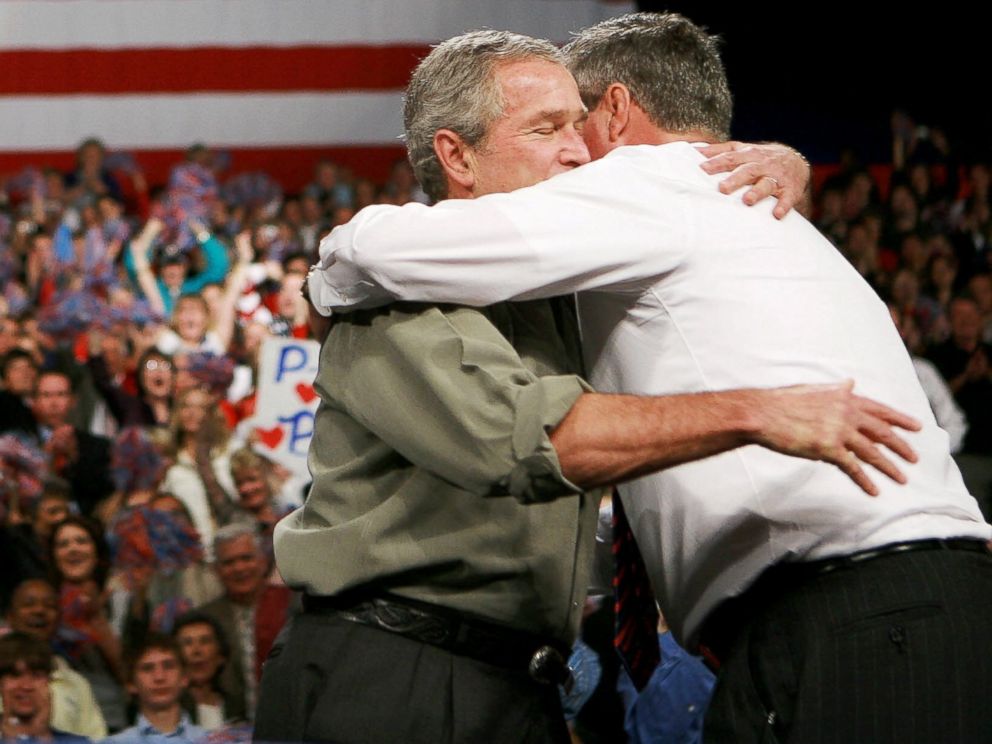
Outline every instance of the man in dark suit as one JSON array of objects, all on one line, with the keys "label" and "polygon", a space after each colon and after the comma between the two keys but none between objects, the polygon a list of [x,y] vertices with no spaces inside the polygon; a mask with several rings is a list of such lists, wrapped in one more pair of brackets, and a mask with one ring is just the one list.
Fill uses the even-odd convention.
[{"label": "man in dark suit", "polygon": [[24,349],[14,348],[7,352],[0,360],[0,416],[0,433],[21,432],[30,435],[34,428],[34,420],[28,403],[33,392],[38,375],[38,367],[33,355]]},{"label": "man in dark suit", "polygon": [[50,471],[70,483],[73,497],[83,515],[90,515],[98,502],[115,490],[110,477],[110,440],[71,426],[69,418],[75,405],[75,396],[69,376],[62,371],[48,370],[39,373],[30,402],[35,425],[31,435],[48,456]]},{"label": "man in dark suit", "polygon": [[222,629],[230,649],[229,660],[220,676],[220,685],[227,699],[234,697],[243,702],[248,720],[253,720],[258,681],[261,675],[261,667],[277,635],[288,618],[293,595],[285,586],[267,583],[270,564],[263,551],[255,522],[233,522],[218,530],[214,539],[215,566],[225,594],[200,608],[203,613],[215,619]]}]

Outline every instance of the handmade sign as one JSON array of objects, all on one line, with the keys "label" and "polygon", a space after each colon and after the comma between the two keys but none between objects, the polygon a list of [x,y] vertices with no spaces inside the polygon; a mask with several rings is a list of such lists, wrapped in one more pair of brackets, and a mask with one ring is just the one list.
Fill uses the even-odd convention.
[{"label": "handmade sign", "polygon": [[257,441],[256,450],[287,467],[296,475],[308,475],[306,459],[313,430],[313,421],[319,398],[313,386],[318,364],[320,346],[316,341],[281,338],[270,338],[264,342],[261,353],[257,386],[258,396],[252,423]]}]

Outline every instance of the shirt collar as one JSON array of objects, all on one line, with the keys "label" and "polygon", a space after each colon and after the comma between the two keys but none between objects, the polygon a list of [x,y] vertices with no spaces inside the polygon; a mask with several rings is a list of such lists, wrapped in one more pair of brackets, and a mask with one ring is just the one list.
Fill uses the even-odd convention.
[{"label": "shirt collar", "polygon": [[154,727],[143,714],[139,714],[136,724],[139,734],[143,736],[157,735],[169,737],[183,737],[191,723],[189,716],[184,710],[174,731],[168,732],[161,732]]}]

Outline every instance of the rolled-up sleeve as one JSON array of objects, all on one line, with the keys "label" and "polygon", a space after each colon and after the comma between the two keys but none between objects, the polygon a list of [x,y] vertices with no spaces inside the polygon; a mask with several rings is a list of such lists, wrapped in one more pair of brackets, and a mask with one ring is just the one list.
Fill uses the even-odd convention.
[{"label": "rolled-up sleeve", "polygon": [[441,308],[403,305],[382,311],[361,313],[337,324],[327,342],[337,347],[326,359],[334,359],[335,368],[328,371],[329,392],[353,418],[410,462],[467,491],[482,495],[511,495],[523,501],[544,501],[581,491],[564,477],[549,435],[589,385],[575,375],[539,376],[527,369],[517,352],[481,311],[464,308]]}]

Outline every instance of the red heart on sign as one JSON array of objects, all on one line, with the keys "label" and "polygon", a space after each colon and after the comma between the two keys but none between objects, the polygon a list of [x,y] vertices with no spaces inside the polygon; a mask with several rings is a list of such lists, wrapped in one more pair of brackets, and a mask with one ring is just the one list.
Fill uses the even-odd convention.
[{"label": "red heart on sign", "polygon": [[301,382],[296,385],[295,390],[302,401],[306,404],[308,404],[315,399],[317,395],[312,385],[309,385]]},{"label": "red heart on sign", "polygon": [[271,449],[275,449],[285,436],[281,425],[270,429],[263,429],[256,427],[255,429],[261,442]]}]

